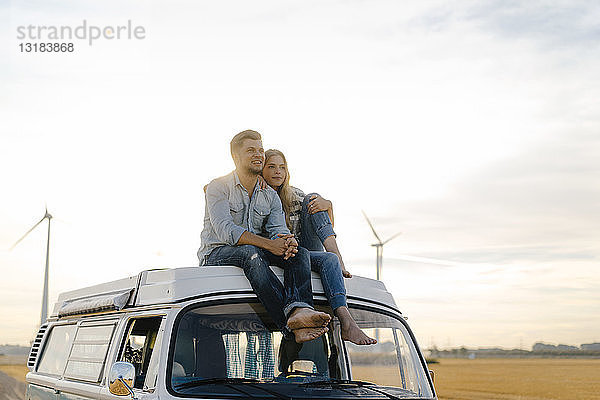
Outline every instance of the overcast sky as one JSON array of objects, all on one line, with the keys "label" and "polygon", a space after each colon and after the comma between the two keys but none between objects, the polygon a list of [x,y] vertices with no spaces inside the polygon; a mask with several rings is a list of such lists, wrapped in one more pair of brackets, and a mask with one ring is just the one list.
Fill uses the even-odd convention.
[{"label": "overcast sky", "polygon": [[[600,160],[600,8],[596,2],[467,2],[286,2],[112,1],[94,2],[0,1],[1,84],[0,89],[0,269],[0,343],[29,344],[39,322],[45,248],[45,226],[41,226],[10,253],[8,247],[43,216],[45,202],[53,215],[50,284],[51,304],[60,292],[131,275],[146,268],[195,266],[204,209],[202,185],[234,169],[227,146],[232,135],[246,128],[262,132],[265,148],[275,147],[287,153],[294,185],[333,200],[338,240],[348,268],[357,275],[375,277],[373,238],[360,210],[367,212],[383,239],[401,231],[402,235],[385,246],[383,279],[415,331],[421,345],[530,347],[536,341],[577,345],[600,340]],[[74,53],[20,53],[18,26],[81,26],[83,22],[100,27],[132,24],[145,28],[144,40],[74,40]]]}]

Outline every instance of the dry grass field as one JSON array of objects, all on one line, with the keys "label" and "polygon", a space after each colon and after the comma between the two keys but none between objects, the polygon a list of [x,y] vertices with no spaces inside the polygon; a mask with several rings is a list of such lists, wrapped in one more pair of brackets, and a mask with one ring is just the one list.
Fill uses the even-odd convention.
[{"label": "dry grass field", "polygon": [[20,365],[0,365],[0,371],[13,378],[21,382],[25,382],[25,377],[29,370],[26,366]]},{"label": "dry grass field", "polygon": [[600,400],[600,359],[478,359],[474,360],[456,359],[441,359],[439,364],[431,364],[430,368],[435,372],[435,385],[440,400],[587,400]]},{"label": "dry grass field", "polygon": [[0,355],[0,371],[4,372],[7,375],[22,382],[25,382],[25,376],[29,371],[26,365],[26,356],[12,356]]},{"label": "dry grass field", "polygon": [[[430,364],[430,369],[435,372],[435,386],[440,400],[600,400],[600,359],[479,359],[475,360],[457,359],[441,359],[439,364]],[[375,370],[371,367],[354,365],[355,379],[375,381],[372,377],[376,376],[378,382],[386,384],[395,374],[384,367]]]}]

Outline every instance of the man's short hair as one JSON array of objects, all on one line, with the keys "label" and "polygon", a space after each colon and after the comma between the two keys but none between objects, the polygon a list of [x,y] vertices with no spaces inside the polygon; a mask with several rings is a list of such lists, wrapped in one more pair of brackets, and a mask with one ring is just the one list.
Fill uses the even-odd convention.
[{"label": "man's short hair", "polygon": [[230,149],[232,157],[240,148],[242,144],[243,140],[247,139],[258,140],[262,140],[261,135],[257,131],[251,130],[245,130],[240,132],[233,137],[230,143]]}]

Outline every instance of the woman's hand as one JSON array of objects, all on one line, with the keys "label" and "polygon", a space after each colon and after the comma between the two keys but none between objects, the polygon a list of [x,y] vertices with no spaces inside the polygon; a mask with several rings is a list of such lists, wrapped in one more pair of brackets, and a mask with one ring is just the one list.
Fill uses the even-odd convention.
[{"label": "woman's hand", "polygon": [[264,189],[268,187],[268,185],[266,181],[262,176],[263,175],[258,175],[258,179],[257,183],[260,189]]},{"label": "woman's hand", "polygon": [[308,210],[309,214],[314,214],[317,212],[324,211],[328,211],[331,207],[332,209],[332,205],[331,201],[325,199],[319,196],[315,195],[313,195],[308,205]]}]

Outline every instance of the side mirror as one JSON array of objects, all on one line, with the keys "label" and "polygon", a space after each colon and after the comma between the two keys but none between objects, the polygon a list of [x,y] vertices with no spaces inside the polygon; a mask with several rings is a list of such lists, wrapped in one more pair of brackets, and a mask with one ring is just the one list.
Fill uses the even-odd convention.
[{"label": "side mirror", "polygon": [[109,390],[111,394],[122,396],[131,395],[132,399],[135,399],[133,389],[135,374],[135,368],[131,363],[125,362],[115,362],[112,366],[109,373]]}]

